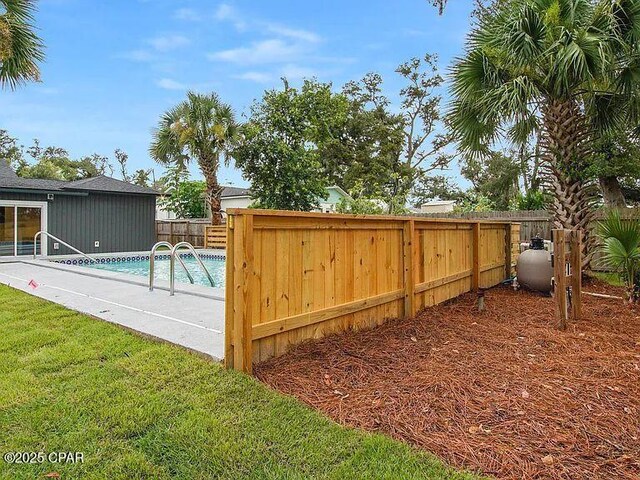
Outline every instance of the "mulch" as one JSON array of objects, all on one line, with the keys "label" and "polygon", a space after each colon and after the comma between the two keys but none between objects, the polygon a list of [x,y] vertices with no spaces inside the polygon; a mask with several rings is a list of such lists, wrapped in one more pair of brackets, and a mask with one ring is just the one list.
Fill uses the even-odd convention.
[{"label": "mulch", "polygon": [[[582,319],[563,332],[556,330],[553,299],[537,294],[500,287],[487,291],[485,312],[476,312],[474,295],[470,294],[421,312],[416,319],[391,321],[373,330],[347,333],[301,344],[285,355],[256,365],[255,376],[277,390],[294,396],[346,426],[383,433],[440,456],[453,466],[500,478],[640,479],[640,307],[631,308],[618,301],[584,296]],[[585,290],[622,296],[622,290],[599,283],[584,286]]]}]

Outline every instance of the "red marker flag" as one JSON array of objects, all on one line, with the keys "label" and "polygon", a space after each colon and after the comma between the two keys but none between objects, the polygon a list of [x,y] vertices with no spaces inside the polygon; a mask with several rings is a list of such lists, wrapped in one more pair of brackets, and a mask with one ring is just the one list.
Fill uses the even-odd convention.
[{"label": "red marker flag", "polygon": [[33,289],[39,288],[37,287],[39,286],[38,284],[35,280],[31,279],[28,283],[28,287],[29,286]]}]

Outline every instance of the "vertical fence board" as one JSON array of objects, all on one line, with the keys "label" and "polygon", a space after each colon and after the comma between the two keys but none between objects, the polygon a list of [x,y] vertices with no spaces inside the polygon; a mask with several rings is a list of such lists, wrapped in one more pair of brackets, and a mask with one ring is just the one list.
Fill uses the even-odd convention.
[{"label": "vertical fence board", "polygon": [[226,366],[250,373],[252,364],[285,353],[288,348],[305,340],[351,329],[371,328],[389,319],[415,315],[419,309],[450,299],[478,286],[489,287],[503,281],[511,263],[511,224],[491,221],[446,220],[394,217],[373,217],[242,210],[228,211],[227,244]]}]

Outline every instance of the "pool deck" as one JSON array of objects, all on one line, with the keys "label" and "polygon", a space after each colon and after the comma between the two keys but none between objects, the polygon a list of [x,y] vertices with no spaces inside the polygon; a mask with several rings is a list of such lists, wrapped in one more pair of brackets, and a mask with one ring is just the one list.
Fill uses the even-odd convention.
[{"label": "pool deck", "polygon": [[41,298],[60,304],[66,307],[142,333],[146,335],[177,344],[220,360],[224,357],[224,290],[196,285],[176,283],[176,292],[173,297],[168,294],[168,282],[156,279],[156,287],[152,293],[148,288],[148,279],[144,277],[62,264],[53,264],[44,260],[26,260],[0,261],[0,282]]}]

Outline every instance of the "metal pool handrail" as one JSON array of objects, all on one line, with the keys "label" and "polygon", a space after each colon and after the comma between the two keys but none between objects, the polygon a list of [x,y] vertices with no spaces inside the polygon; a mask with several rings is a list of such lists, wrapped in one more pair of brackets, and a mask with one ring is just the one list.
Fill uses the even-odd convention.
[{"label": "metal pool handrail", "polygon": [[178,243],[172,248],[170,260],[170,295],[174,295],[175,273],[175,260],[174,262],[176,256],[182,261],[179,256],[178,250],[183,247],[187,248],[192,254],[198,263],[205,273],[212,287],[214,286],[214,281],[208,270],[202,261],[192,244],[183,241]]},{"label": "metal pool handrail", "polygon": [[[155,244],[152,248],[150,254],[150,264],[149,287],[149,291],[153,291],[154,285],[154,274],[155,254],[158,248],[164,246],[168,248],[172,251],[173,249],[173,245],[166,241],[160,241]],[[188,270],[182,258],[178,257],[178,261],[179,260],[188,277],[191,284],[194,284],[194,280],[192,276]]]},{"label": "metal pool handrail", "polygon": [[55,236],[45,231],[38,231],[34,236],[34,249],[33,258],[36,259],[37,257],[36,253],[37,245],[37,240],[39,236],[45,235],[54,240],[62,244],[68,248],[88,259],[96,264],[98,262],[92,257],[79,250],[66,242]]}]

